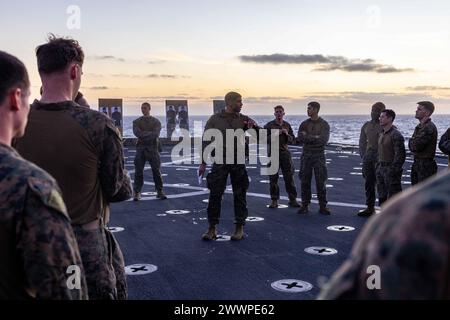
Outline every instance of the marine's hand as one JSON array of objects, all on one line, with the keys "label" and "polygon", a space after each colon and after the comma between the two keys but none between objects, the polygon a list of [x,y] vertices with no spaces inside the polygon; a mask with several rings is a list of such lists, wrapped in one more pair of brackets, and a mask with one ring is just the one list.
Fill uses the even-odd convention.
[{"label": "marine's hand", "polygon": [[199,167],[198,172],[199,176],[203,177],[206,170],[206,164],[201,164]]},{"label": "marine's hand", "polygon": [[282,130],[281,128],[281,134],[289,135],[287,134],[289,134],[287,129],[283,128]]}]

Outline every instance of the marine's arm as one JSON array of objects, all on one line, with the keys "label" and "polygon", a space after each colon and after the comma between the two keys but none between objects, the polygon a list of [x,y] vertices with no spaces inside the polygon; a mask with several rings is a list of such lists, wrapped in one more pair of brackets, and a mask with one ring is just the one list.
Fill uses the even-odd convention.
[{"label": "marine's arm", "polygon": [[359,153],[361,158],[363,158],[365,154],[367,147],[367,137],[365,131],[365,125],[363,125],[361,129],[361,131],[359,141]]},{"label": "marine's arm", "polygon": [[80,299],[87,299],[88,295],[85,277],[78,247],[61,195],[56,189],[51,189],[45,196],[39,195],[43,187],[41,182],[35,182],[31,181],[23,212],[19,218],[16,228],[17,249],[18,255],[23,263],[23,268],[27,282],[26,290],[30,296],[39,299],[65,300]]},{"label": "marine's arm", "polygon": [[442,136],[440,139],[439,144],[439,149],[445,154],[449,155],[450,153],[450,129],[448,129]]},{"label": "marine's arm", "polygon": [[433,141],[433,137],[435,136],[435,131],[434,133],[435,128],[431,125],[427,125],[421,130],[419,130],[415,131],[413,137],[408,141],[409,149],[413,152],[419,152],[423,150]]},{"label": "marine's arm", "polygon": [[132,195],[131,181],[128,173],[124,168],[124,161],[123,148],[119,132],[118,132],[116,127],[109,122],[107,122],[104,133],[102,149],[102,153],[100,157],[100,166],[99,171],[103,194],[108,202],[118,202],[128,200]]},{"label": "marine's arm", "polygon": [[402,168],[406,158],[406,153],[404,141],[404,137],[398,131],[393,134],[392,138],[394,150],[394,158],[392,164],[392,168],[396,171],[400,171]]}]

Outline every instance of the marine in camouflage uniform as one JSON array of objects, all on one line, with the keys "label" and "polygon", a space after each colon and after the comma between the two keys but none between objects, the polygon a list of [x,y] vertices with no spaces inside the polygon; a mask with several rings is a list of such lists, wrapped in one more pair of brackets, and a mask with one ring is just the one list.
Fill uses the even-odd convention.
[{"label": "marine in camouflage uniform", "polygon": [[[379,160],[377,164],[376,174],[377,176],[377,187],[379,199],[379,204],[381,205],[389,198],[402,191],[401,181],[406,154],[404,142],[404,138],[392,123],[395,118],[395,113],[393,113],[393,118],[385,116],[393,110],[384,110],[380,117],[380,123],[383,127],[383,131],[380,135],[378,143]],[[384,127],[383,121],[391,121],[388,119],[392,119],[391,126]]]},{"label": "marine in camouflage uniform", "polygon": [[434,123],[429,118],[434,111],[434,105],[430,102],[426,101],[424,102],[419,102],[416,113],[416,118],[420,120],[420,124],[416,126],[415,130],[408,144],[410,150],[414,156],[414,161],[411,170],[411,183],[414,185],[421,182],[437,173],[437,165],[435,160],[435,156],[437,143],[437,129]]},{"label": "marine in camouflage uniform", "polygon": [[328,123],[318,115],[320,104],[316,102],[312,102],[308,104],[308,114],[310,118],[301,123],[298,132],[297,140],[300,145],[303,145],[303,152],[301,158],[299,177],[301,182],[301,195],[302,205],[298,213],[304,214],[308,212],[308,208],[311,201],[311,183],[313,171],[315,176],[317,195],[320,207],[319,212],[323,214],[329,215],[331,211],[327,208],[326,185],[326,181],[328,178],[325,153],[325,147],[329,140],[330,131],[330,127]]},{"label": "marine in camouflage uniform", "polygon": [[[236,229],[231,238],[233,240],[241,240],[243,237],[243,230],[248,214],[246,195],[249,185],[249,180],[245,164],[245,154],[244,155],[238,155],[238,150],[245,150],[245,141],[227,141],[226,131],[231,130],[235,131],[239,129],[246,131],[251,127],[257,130],[259,129],[253,120],[248,117],[240,113],[242,106],[242,98],[240,94],[232,92],[227,95],[225,100],[228,101],[227,109],[210,117],[205,127],[205,132],[210,129],[216,129],[221,132],[223,140],[223,156],[222,163],[213,163],[212,169],[207,176],[207,186],[210,191],[209,201],[207,211],[208,215],[209,229],[203,236],[203,240],[215,240],[217,235],[216,232],[216,226],[219,222],[222,198],[225,191],[228,175],[230,175],[233,192],[235,220]],[[234,158],[232,163],[227,163],[226,158],[227,152],[232,152],[227,148],[228,144],[233,144],[234,148]],[[202,153],[202,165],[200,171],[205,169],[206,163]],[[203,138],[203,151],[210,144]],[[239,164],[237,160],[243,156],[244,163]],[[238,146],[239,142],[243,144]]]},{"label": "marine in camouflage uniform", "polygon": [[102,113],[85,108],[73,102],[80,88],[83,71],[84,53],[78,42],[72,39],[50,36],[47,43],[37,47],[36,52],[39,72],[43,85],[42,99],[33,103],[24,137],[17,140],[17,149],[24,158],[43,168],[55,178],[62,191],[78,244],[84,268],[90,299],[125,299],[127,295],[123,256],[112,234],[105,228],[109,220],[109,203],[127,200],[132,194],[130,177],[124,169],[123,148],[120,133],[112,120]]},{"label": "marine in camouflage uniform", "polygon": [[23,159],[11,146],[11,139],[23,136],[27,122],[29,111],[30,84],[27,70],[22,62],[10,54],[0,51],[0,211],[0,300],[59,299],[88,299],[87,287],[78,247],[60,191],[54,179],[47,173],[33,164]]},{"label": "marine in camouflage uniform", "polygon": [[[450,155],[450,127],[441,137],[439,143],[439,148],[443,154]],[[449,160],[449,167],[450,165],[450,158]]]},{"label": "marine in camouflage uniform", "polygon": [[141,108],[144,115],[133,122],[133,133],[138,139],[136,147],[136,153],[134,162],[135,166],[134,195],[135,193],[134,200],[136,201],[140,200],[140,196],[143,184],[145,162],[146,164],[147,160],[150,164],[157,193],[157,197],[161,199],[167,199],[163,192],[163,182],[160,170],[161,166],[160,153],[160,146],[159,137],[161,129],[161,123],[157,118],[150,116],[151,105],[147,103],[143,103]]},{"label": "marine in camouflage uniform", "polygon": [[127,295],[127,288],[124,271],[124,262],[122,253],[112,233],[107,230],[106,226],[109,221],[109,203],[127,200],[132,196],[132,191],[130,178],[124,167],[123,149],[120,134],[113,121],[102,113],[84,108],[71,101],[58,103],[44,104],[36,100],[32,105],[27,129],[24,137],[17,140],[17,148],[23,157],[35,163],[50,173],[57,181],[63,191],[63,195],[78,243],[86,275],[90,299],[125,299]]},{"label": "marine in camouflage uniform", "polygon": [[376,187],[376,167],[378,159],[378,140],[379,136],[383,131],[379,123],[379,119],[381,111],[385,110],[385,104],[378,102],[372,106],[371,117],[371,121],[368,121],[362,126],[359,141],[359,152],[362,159],[362,171],[365,181],[366,209],[359,211],[358,216],[369,216],[375,213]]},{"label": "marine in camouflage uniform", "polygon": [[[33,164],[25,160],[11,147],[0,144],[0,296],[0,300],[10,299],[17,300],[36,298],[41,299],[88,299],[87,287],[80,255],[78,247],[63,200],[55,180],[42,170]],[[80,289],[69,289],[67,283],[72,283],[69,278],[71,274],[66,272],[70,266],[80,266]]]},{"label": "marine in camouflage uniform", "polygon": [[407,300],[450,299],[450,279],[449,275],[450,265],[449,255],[450,247],[450,172],[446,173],[426,181],[418,187],[409,189],[382,209],[381,213],[373,218],[364,228],[357,239],[349,257],[335,273],[319,295],[319,299],[376,299],[391,300],[396,299]]},{"label": "marine in camouflage uniform", "polygon": [[[285,183],[285,187],[289,198],[289,205],[293,207],[299,207],[296,199],[297,197],[297,192],[294,180],[294,166],[288,144],[292,144],[295,140],[295,137],[291,125],[287,122],[283,120],[284,113],[284,109],[281,105],[274,108],[276,119],[267,123],[263,128],[268,130],[268,144],[270,151],[272,147],[271,142],[271,130],[277,130],[281,132],[278,138],[279,158],[279,166],[282,172]],[[279,175],[278,170],[276,174],[270,176],[270,193],[272,201],[269,208],[278,208],[278,201],[280,197],[280,192],[278,184]]]}]

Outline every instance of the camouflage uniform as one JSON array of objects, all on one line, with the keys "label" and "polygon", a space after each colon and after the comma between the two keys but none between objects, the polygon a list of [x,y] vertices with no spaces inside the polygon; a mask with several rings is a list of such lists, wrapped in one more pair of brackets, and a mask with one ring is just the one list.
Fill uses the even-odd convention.
[{"label": "camouflage uniform", "polygon": [[134,193],[142,192],[141,191],[143,184],[143,173],[146,161],[149,162],[152,170],[153,178],[155,184],[155,188],[158,193],[162,192],[163,186],[162,176],[160,171],[161,163],[159,151],[160,144],[159,143],[159,137],[161,129],[161,124],[159,120],[151,116],[144,116],[133,121],[133,132],[138,139],[135,158],[134,162],[135,168]]},{"label": "camouflage uniform", "polygon": [[[442,136],[440,139],[439,144],[439,148],[444,154],[449,155],[450,155],[450,129],[448,129]],[[450,166],[450,162],[449,160],[449,164]]]},{"label": "camouflage uniform", "polygon": [[[34,297],[38,299],[88,299],[87,287],[77,242],[72,230],[66,208],[55,180],[42,170],[33,164],[24,160],[14,149],[0,143],[0,296],[0,300],[10,299],[15,300],[29,299]],[[70,290],[67,284],[73,284],[70,278],[72,274],[67,272],[69,266],[80,266],[81,275],[80,282],[82,288]]]},{"label": "camouflage uniform", "polygon": [[24,137],[16,141],[17,149],[22,156],[45,169],[56,179],[61,188],[79,247],[86,275],[89,299],[100,299],[123,298],[127,296],[123,263],[115,263],[124,259],[119,247],[115,248],[110,244],[114,236],[105,229],[109,219],[109,203],[123,201],[130,198],[132,194],[130,178],[124,167],[123,149],[120,134],[113,121],[102,113],[84,108],[71,101],[58,103],[45,104],[35,101],[31,107],[28,124]]},{"label": "camouflage uniform", "polygon": [[383,131],[380,135],[378,143],[379,159],[376,170],[377,178],[377,188],[379,195],[379,203],[380,205],[390,198],[394,195],[402,191],[401,181],[403,169],[403,165],[405,161],[406,155],[403,135],[393,126],[387,132]]},{"label": "camouflage uniform", "polygon": [[[248,130],[247,123],[251,119],[243,114],[228,113],[223,111],[210,117],[205,127],[205,131],[209,129],[216,129],[220,131],[224,141],[223,148],[223,164],[214,163],[211,171],[207,176],[207,186],[210,191],[209,201],[207,211],[208,215],[208,219],[210,226],[214,226],[219,223],[222,197],[226,188],[227,178],[230,175],[234,199],[235,224],[243,226],[248,215],[246,199],[246,195],[249,185],[249,180],[245,164],[238,164],[237,159],[238,158],[237,151],[239,149],[245,150],[245,144],[239,147],[234,143],[234,161],[231,165],[226,163],[227,148],[226,133],[226,129],[238,130],[236,129]],[[203,140],[203,151],[209,143]]]},{"label": "camouflage uniform", "polygon": [[416,127],[413,135],[409,141],[409,149],[414,155],[414,162],[411,168],[411,183],[414,185],[421,182],[437,173],[437,165],[435,159],[437,140],[437,128],[429,118],[426,123],[420,124]]},{"label": "camouflage uniform", "polygon": [[[295,142],[295,137],[291,125],[285,121],[280,125],[274,120],[267,123],[263,128],[268,130],[268,145],[271,147],[270,143],[271,139],[270,135],[271,131],[269,130],[278,130],[285,129],[288,131],[288,135],[280,134],[279,139],[279,162],[285,183],[285,187],[289,197],[290,201],[296,201],[297,193],[295,184],[293,176],[294,176],[294,165],[292,159],[291,154],[288,148],[288,144]],[[270,192],[272,200],[278,200],[280,197],[278,182],[279,175],[278,172],[275,174],[270,176]]]},{"label": "camouflage uniform", "polygon": [[359,152],[363,162],[362,171],[365,182],[366,205],[371,208],[375,207],[376,193],[375,195],[376,183],[376,167],[378,159],[378,141],[379,135],[383,132],[378,120],[374,121],[369,121],[364,124],[361,130],[359,145]]},{"label": "camouflage uniform", "polygon": [[[311,186],[312,174],[314,170],[316,184],[317,196],[321,207],[325,207],[327,203],[326,192],[326,181],[328,177],[326,164],[325,151],[324,153],[325,147],[329,140],[330,130],[329,124],[323,119],[319,118],[318,120],[306,119],[299,127],[297,140],[299,144],[303,145],[303,151],[301,160],[299,176],[301,183],[301,192],[302,204],[307,206],[311,201]],[[302,134],[303,131],[307,134]]]},{"label": "camouflage uniform", "polygon": [[[450,203],[449,199],[450,187],[450,173],[448,173],[429,180],[417,188],[411,188],[386,206],[381,213],[370,220],[358,237],[349,257],[335,273],[328,284],[322,290],[319,299],[402,299],[406,300],[415,299],[450,299],[450,279],[449,275],[450,265],[449,255],[450,249]],[[380,276],[379,281],[380,289],[368,289],[367,283],[373,284],[374,271],[368,271],[369,266],[379,266]]]}]

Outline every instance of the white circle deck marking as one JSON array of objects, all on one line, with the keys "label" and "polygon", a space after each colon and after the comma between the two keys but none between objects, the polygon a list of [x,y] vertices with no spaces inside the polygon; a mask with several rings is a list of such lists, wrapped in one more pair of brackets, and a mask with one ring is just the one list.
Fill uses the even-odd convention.
[{"label": "white circle deck marking", "polygon": [[261,183],[267,184],[271,182],[268,180],[260,180],[260,184]]},{"label": "white circle deck marking", "polygon": [[411,182],[409,181],[402,181],[401,183],[405,185],[411,185]]},{"label": "white circle deck marking", "polygon": [[333,181],[342,181],[345,179],[341,178],[336,177],[338,178],[332,177],[330,178],[328,178],[328,180]]},{"label": "white circle deck marking", "polygon": [[231,240],[231,236],[227,235],[217,235],[217,237],[215,241],[223,242],[224,241],[229,241]]},{"label": "white circle deck marking", "polygon": [[337,157],[341,158],[349,158],[349,156],[343,155],[341,155]]},{"label": "white circle deck marking", "polygon": [[125,266],[125,273],[128,275],[142,275],[151,273],[155,272],[158,268],[157,266],[150,264],[132,264],[134,265]]},{"label": "white circle deck marking", "polygon": [[351,175],[362,175],[362,172],[350,172]]},{"label": "white circle deck marking", "polygon": [[177,184],[173,184],[173,186],[183,187],[186,186],[190,186],[190,184],[184,183],[175,183]]},{"label": "white circle deck marking", "polygon": [[327,227],[327,230],[339,232],[345,232],[354,231],[355,229],[354,227],[348,226],[336,225],[331,226]]},{"label": "white circle deck marking", "polygon": [[167,214],[158,214],[156,215],[162,217],[163,216],[167,216]]},{"label": "white circle deck marking", "polygon": [[336,249],[325,247],[319,247],[315,246],[317,247],[309,247],[304,250],[306,252],[310,254],[317,255],[332,255],[337,254],[338,251]]},{"label": "white circle deck marking", "polygon": [[246,221],[249,222],[257,222],[264,221],[264,218],[260,217],[247,217]]},{"label": "white circle deck marking", "polygon": [[282,280],[279,280],[272,283],[271,286],[274,289],[278,291],[289,293],[296,293],[310,291],[313,287],[313,285],[307,282],[301,280],[291,279],[286,279]]},{"label": "white circle deck marking", "polygon": [[189,171],[189,169],[187,168],[177,168],[176,171]]},{"label": "white circle deck marking", "polygon": [[106,228],[111,232],[114,233],[121,232],[125,230],[123,227],[110,227]]},{"label": "white circle deck marking", "polygon": [[334,186],[335,185],[327,184],[326,183],[326,187],[329,188],[333,188]]},{"label": "white circle deck marking", "polygon": [[167,214],[176,215],[181,215],[190,213],[190,211],[188,210],[170,210],[166,211]]},{"label": "white circle deck marking", "polygon": [[168,176],[168,174],[164,173],[160,175],[163,177]]},{"label": "white circle deck marking", "polygon": [[354,170],[362,170],[362,167],[353,167]]},{"label": "white circle deck marking", "polygon": [[141,194],[141,195],[146,196],[156,196],[157,194],[157,192],[144,192],[142,193]]},{"label": "white circle deck marking", "polygon": [[253,166],[248,166],[245,168],[250,169],[257,169],[257,167]]},{"label": "white circle deck marking", "polygon": [[202,202],[207,203],[209,203],[209,199],[206,199],[202,200]]},{"label": "white circle deck marking", "polygon": [[[289,208],[288,207],[288,205],[282,204],[278,204],[278,208],[281,209]],[[269,208],[269,205],[266,205],[267,208]]]}]

